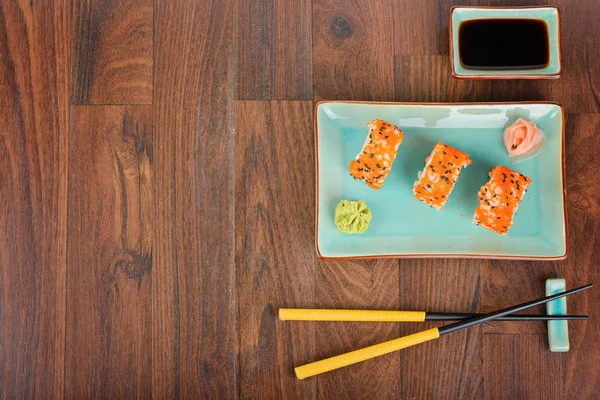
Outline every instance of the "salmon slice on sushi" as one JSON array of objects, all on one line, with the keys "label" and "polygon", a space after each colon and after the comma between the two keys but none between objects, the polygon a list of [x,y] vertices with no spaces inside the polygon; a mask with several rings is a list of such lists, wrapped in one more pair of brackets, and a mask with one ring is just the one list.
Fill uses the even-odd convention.
[{"label": "salmon slice on sushi", "polygon": [[418,178],[413,187],[413,193],[415,198],[436,209],[441,210],[443,209],[454,187],[462,169],[471,164],[469,155],[439,141],[434,147],[432,151],[425,160],[425,166],[423,170],[419,172]]},{"label": "salmon slice on sushi", "polygon": [[392,164],[397,154],[397,150],[402,142],[403,136],[403,132],[395,126],[382,120],[376,119],[368,123],[370,129],[366,140],[361,151],[354,160],[350,162],[349,169],[350,175],[357,179],[364,181],[367,185],[376,190],[380,189],[392,167]]},{"label": "salmon slice on sushi", "polygon": [[478,192],[479,203],[472,222],[484,228],[495,232],[502,235],[506,234],[514,222],[514,216],[518,209],[520,203],[528,187],[531,183],[531,179],[526,176],[502,166],[496,166],[489,172],[490,180]]}]

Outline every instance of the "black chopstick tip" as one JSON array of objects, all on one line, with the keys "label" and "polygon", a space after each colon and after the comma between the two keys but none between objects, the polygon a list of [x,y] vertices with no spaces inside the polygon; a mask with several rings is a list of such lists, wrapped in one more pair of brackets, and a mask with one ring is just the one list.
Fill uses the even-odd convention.
[{"label": "black chopstick tip", "polygon": [[538,305],[544,304],[557,299],[591,288],[593,286],[591,283],[586,285],[552,295],[547,296],[506,308],[487,314],[481,315],[438,328],[440,336],[459,330],[473,326],[482,323],[498,319]]},{"label": "black chopstick tip", "polygon": [[571,290],[579,290],[577,289],[583,290],[588,289],[593,287],[593,283],[589,283],[589,284],[584,285],[577,288]]},{"label": "black chopstick tip", "polygon": [[[589,316],[575,315],[547,315],[539,314],[541,315],[521,314],[512,314],[507,316],[494,319],[497,321],[515,321],[519,322],[530,321],[540,321],[563,320],[587,320]],[[460,321],[479,316],[485,315],[486,314],[466,313],[431,313],[427,312],[425,320],[428,321]]]}]

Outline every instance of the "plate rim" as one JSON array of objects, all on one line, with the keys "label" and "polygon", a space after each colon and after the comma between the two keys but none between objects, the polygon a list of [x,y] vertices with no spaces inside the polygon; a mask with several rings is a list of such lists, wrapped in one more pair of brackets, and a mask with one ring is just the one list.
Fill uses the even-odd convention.
[{"label": "plate rim", "polygon": [[[481,259],[514,260],[543,261],[555,261],[567,259],[570,249],[566,185],[566,167],[565,134],[566,125],[564,108],[561,103],[553,101],[515,101],[493,102],[397,102],[375,101],[339,100],[321,100],[315,104],[313,112],[314,140],[315,184],[315,248],[318,259],[327,260],[354,260],[436,258]],[[565,235],[565,253],[557,256],[528,256],[483,254],[471,253],[467,254],[457,253],[421,254],[423,253],[406,254],[361,255],[351,256],[324,256],[320,251],[318,238],[319,228],[319,202],[320,188],[319,184],[318,127],[317,113],[320,106],[327,104],[341,104],[339,103],[351,104],[374,105],[427,106],[466,106],[471,105],[484,106],[502,105],[506,106],[517,105],[554,105],[560,107],[562,127],[561,132],[561,164],[562,174],[561,178],[563,197],[563,204]]]},{"label": "plate rim", "polygon": [[[562,65],[561,30],[561,12],[559,7],[554,5],[548,5],[508,6],[481,6],[455,5],[450,8],[448,25],[449,29],[449,49],[451,74],[455,79],[470,80],[486,80],[509,79],[543,79],[550,80],[560,78],[563,70]],[[458,73],[454,62],[454,43],[453,36],[454,28],[452,19],[455,9],[502,9],[506,10],[533,9],[541,9],[543,8],[551,8],[556,9],[557,15],[557,45],[559,68],[557,72],[553,73],[548,73],[528,74],[525,72],[521,74],[488,74],[472,73],[468,74]]]}]

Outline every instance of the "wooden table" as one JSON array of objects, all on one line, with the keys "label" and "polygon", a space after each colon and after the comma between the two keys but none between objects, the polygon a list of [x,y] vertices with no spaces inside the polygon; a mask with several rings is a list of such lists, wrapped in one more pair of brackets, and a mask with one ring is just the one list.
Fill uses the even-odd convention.
[{"label": "wooden table", "polygon": [[[545,278],[566,277],[569,288],[592,281],[600,286],[600,183],[600,27],[595,0],[555,0],[562,10],[563,77],[554,81],[459,81],[449,76],[447,19],[452,0],[228,0],[210,1],[158,0],[0,1],[0,399],[35,398],[408,398],[597,398],[600,394],[600,311],[597,288],[569,299],[569,312],[590,315],[590,321],[570,323],[571,352],[564,354],[549,353],[544,323],[492,323],[312,379],[296,381],[292,367],[422,329],[423,324],[281,323],[275,315],[279,307],[335,307],[484,312],[543,295]],[[314,250],[313,106],[320,99],[437,102],[462,101],[553,100],[563,103],[567,114],[567,186],[571,252],[565,262],[535,262],[471,260],[391,260],[344,262],[318,261]],[[493,5],[547,3],[540,1],[467,0],[454,3]]]}]

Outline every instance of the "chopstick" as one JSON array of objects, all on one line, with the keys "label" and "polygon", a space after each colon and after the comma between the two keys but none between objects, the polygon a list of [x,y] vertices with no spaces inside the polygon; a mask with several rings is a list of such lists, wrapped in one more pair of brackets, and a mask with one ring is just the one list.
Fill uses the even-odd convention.
[{"label": "chopstick", "polygon": [[[436,321],[445,321],[462,320],[486,314],[454,313],[435,313],[419,311],[364,310],[330,309],[281,308],[279,311],[279,320],[312,321],[385,322],[413,322]],[[589,316],[573,315],[512,315],[498,318],[499,321],[536,321],[559,320],[587,320]]]},{"label": "chopstick", "polygon": [[[495,321],[539,321],[562,320],[588,320],[588,315],[535,315],[523,314],[521,315],[511,315],[495,319]],[[465,314],[467,313],[427,313],[426,317],[426,321],[440,321],[463,320],[474,317],[486,315],[482,313]]]},{"label": "chopstick", "polygon": [[427,330],[396,339],[315,362],[300,366],[295,368],[295,372],[298,379],[303,379],[360,362],[431,340],[436,339],[446,334],[482,323],[494,320],[541,304],[591,288],[593,284],[590,284],[553,295],[544,297],[486,314],[474,317],[458,322],[440,327]]}]

